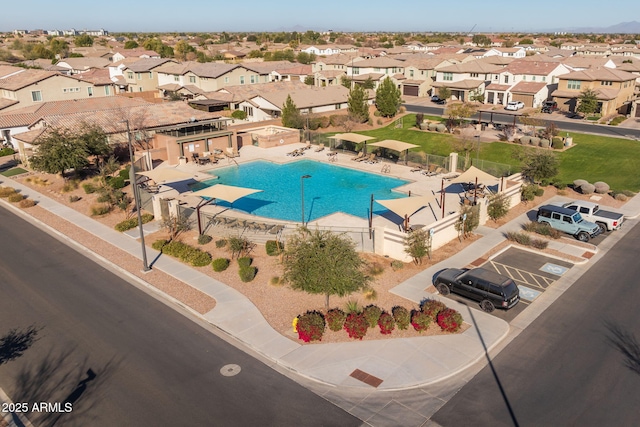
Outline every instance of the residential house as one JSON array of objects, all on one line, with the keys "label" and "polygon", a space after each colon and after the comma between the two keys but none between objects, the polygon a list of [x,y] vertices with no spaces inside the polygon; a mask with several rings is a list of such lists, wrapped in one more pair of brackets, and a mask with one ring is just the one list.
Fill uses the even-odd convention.
[{"label": "residential house", "polygon": [[3,142],[13,143],[13,135],[28,131],[30,126],[44,117],[54,115],[59,116],[84,112],[96,112],[106,110],[120,110],[135,106],[139,106],[148,104],[144,100],[134,98],[109,96],[111,97],[99,97],[59,101],[44,102],[25,107],[0,112],[0,132]]},{"label": "residential house", "polygon": [[434,89],[432,94],[436,95],[440,87],[446,87],[451,90],[451,99],[466,102],[474,95],[479,95],[485,92],[485,87],[491,80],[493,76],[504,68],[497,65],[488,64],[482,61],[470,61],[468,62],[455,64],[445,67],[439,68],[436,73],[436,80],[432,85]]},{"label": "residential house", "polygon": [[483,56],[487,57],[490,56],[499,56],[518,59],[519,58],[524,58],[526,55],[526,50],[520,46],[508,48],[504,47],[494,47],[485,52]]},{"label": "residential house", "polygon": [[145,58],[152,58],[159,59],[162,57],[156,51],[149,50],[138,48],[136,49],[120,49],[115,52],[112,56],[112,62],[118,62],[123,60],[127,58],[136,58],[140,59]]},{"label": "residential house", "polygon": [[406,57],[407,58],[404,62],[404,74],[405,80],[402,81],[402,95],[425,97],[431,93],[432,83],[435,82],[437,70],[446,67],[453,65],[455,62],[436,56],[418,58]]},{"label": "residential house", "polygon": [[589,89],[595,91],[598,101],[598,113],[604,116],[615,114],[629,114],[634,95],[635,81],[637,76],[626,71],[619,70],[606,67],[598,67],[580,71],[576,71],[559,76],[558,89],[552,93],[553,99],[557,102],[559,109],[576,113],[579,98],[584,90]]},{"label": "residential house", "polygon": [[56,66],[66,69],[70,75],[78,74],[95,69],[104,69],[112,63],[108,59],[100,57],[74,57],[72,58],[66,58],[62,59],[56,63]]},{"label": "residential house", "polygon": [[158,92],[159,81],[157,69],[165,64],[171,63],[176,64],[177,62],[171,59],[165,58],[128,58],[124,60],[113,64],[109,67],[110,75],[113,77],[121,76],[126,86],[126,92]]},{"label": "residential house", "polygon": [[351,64],[347,64],[347,76],[354,81],[364,81],[370,78],[375,82],[374,90],[386,76],[393,77],[398,75],[396,79],[403,77],[404,67],[404,62],[388,57],[376,57],[378,58],[365,59]]},{"label": "residential house", "polygon": [[580,71],[592,68],[603,67],[612,68],[616,68],[615,62],[610,58],[593,57],[577,56],[572,56],[562,60],[562,63],[569,67],[572,71]]},{"label": "residential house", "polygon": [[0,110],[6,111],[49,101],[66,100],[86,98],[105,95],[97,91],[93,83],[57,73],[56,72],[10,66],[0,66]]},{"label": "residential house", "polygon": [[108,69],[94,69],[74,76],[78,81],[85,81],[93,84],[95,90],[87,89],[88,97],[109,97],[118,93],[118,83],[111,79]]},{"label": "residential house", "polygon": [[348,54],[346,53],[356,54],[358,51],[358,47],[351,45],[328,45],[313,45],[305,47],[300,49],[300,51],[304,52],[318,56],[329,56],[339,54]]}]

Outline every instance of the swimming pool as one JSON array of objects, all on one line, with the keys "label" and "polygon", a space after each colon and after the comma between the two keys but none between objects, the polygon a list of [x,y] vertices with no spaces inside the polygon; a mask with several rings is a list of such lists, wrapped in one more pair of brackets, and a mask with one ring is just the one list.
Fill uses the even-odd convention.
[{"label": "swimming pool", "polygon": [[[337,212],[342,212],[363,218],[368,218],[371,194],[378,200],[407,197],[405,195],[391,190],[409,182],[408,181],[306,159],[284,164],[280,164],[259,160],[215,170],[211,173],[219,178],[205,181],[193,190],[218,183],[264,190],[233,202],[233,208],[256,215],[276,219],[295,221],[301,221],[301,175],[312,175],[304,181],[305,221],[310,221]],[[230,206],[228,202],[218,201],[217,205]],[[380,207],[374,205],[374,211]]]}]

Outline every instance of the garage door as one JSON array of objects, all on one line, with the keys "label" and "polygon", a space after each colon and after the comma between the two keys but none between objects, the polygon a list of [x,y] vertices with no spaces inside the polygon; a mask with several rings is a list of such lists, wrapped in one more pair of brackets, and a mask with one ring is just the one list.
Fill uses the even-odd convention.
[{"label": "garage door", "polygon": [[533,95],[517,94],[512,93],[512,97],[511,101],[515,101],[515,102],[519,101],[524,103],[525,107],[533,107]]},{"label": "garage door", "polygon": [[405,85],[403,87],[403,95],[414,96],[418,96],[419,94],[419,86]]}]

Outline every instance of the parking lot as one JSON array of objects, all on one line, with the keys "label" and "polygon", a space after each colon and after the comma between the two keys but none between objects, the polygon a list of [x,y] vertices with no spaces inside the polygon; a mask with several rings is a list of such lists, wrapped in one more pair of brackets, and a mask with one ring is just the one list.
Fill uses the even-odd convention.
[{"label": "parking lot", "polygon": [[[496,309],[492,314],[508,322],[515,318],[518,314],[524,310],[559,278],[575,265],[573,263],[546,256],[538,253],[512,247],[484,263],[481,267],[495,271],[514,280],[519,288],[521,300],[516,306],[508,310]],[[479,303],[451,293],[448,297],[473,307],[479,308]]]}]

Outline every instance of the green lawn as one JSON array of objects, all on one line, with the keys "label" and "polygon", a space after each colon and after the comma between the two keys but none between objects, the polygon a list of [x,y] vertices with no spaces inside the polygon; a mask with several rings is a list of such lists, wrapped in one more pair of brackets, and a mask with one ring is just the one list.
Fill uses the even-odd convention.
[{"label": "green lawn", "polygon": [[29,172],[27,170],[17,167],[1,172],[0,175],[7,177],[9,177]]},{"label": "green lawn", "polygon": [[[560,171],[558,177],[561,181],[570,184],[576,179],[584,179],[590,182],[604,181],[615,191],[629,190],[635,192],[640,191],[640,144],[636,141],[602,136],[570,133],[575,146],[557,155],[560,161]],[[415,114],[410,114],[403,117],[403,129],[396,129],[393,124],[383,128],[359,133],[375,137],[379,140],[394,139],[415,144],[421,146],[410,151],[423,151],[429,154],[448,156],[452,149],[453,135],[418,131],[415,127]],[[517,169],[520,164],[512,154],[518,150],[523,150],[522,146],[513,143],[493,142],[481,144],[479,158],[484,160],[512,165]]]}]

